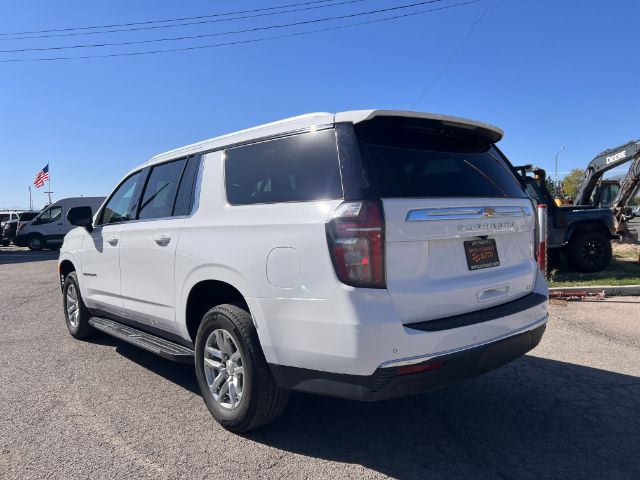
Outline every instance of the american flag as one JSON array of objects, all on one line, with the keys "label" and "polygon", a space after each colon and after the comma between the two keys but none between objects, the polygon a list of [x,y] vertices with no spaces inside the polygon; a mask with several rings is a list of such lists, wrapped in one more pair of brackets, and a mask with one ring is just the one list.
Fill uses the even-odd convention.
[{"label": "american flag", "polygon": [[44,182],[49,180],[49,166],[48,164],[40,171],[39,171],[34,180],[34,184],[36,188],[39,188],[44,185]]}]

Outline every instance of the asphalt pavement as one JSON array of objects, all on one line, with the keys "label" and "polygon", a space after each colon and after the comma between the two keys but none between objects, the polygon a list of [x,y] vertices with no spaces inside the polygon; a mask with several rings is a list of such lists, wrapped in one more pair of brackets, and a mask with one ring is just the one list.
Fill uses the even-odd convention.
[{"label": "asphalt pavement", "polygon": [[530,479],[639,479],[640,471],[640,297],[618,297],[604,301],[552,305],[548,330],[539,347],[523,358],[487,375],[430,394],[380,403],[362,403],[298,394],[293,395],[283,416],[272,425],[244,436],[226,432],[213,421],[198,393],[192,366],[175,364],[104,335],[87,342],[74,341],[64,325],[55,259],[58,252],[35,252],[0,248],[0,479],[108,479],[115,478],[160,479],[293,478]]}]

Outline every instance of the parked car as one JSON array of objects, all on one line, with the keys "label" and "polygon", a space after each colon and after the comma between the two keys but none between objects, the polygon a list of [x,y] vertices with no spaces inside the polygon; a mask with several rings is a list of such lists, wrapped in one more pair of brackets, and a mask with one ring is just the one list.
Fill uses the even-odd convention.
[{"label": "parked car", "polygon": [[57,201],[44,209],[29,222],[18,226],[16,237],[14,243],[19,246],[26,246],[33,250],[41,250],[45,248],[58,248],[62,245],[65,234],[73,228],[73,225],[68,222],[66,215],[71,208],[79,206],[87,206],[96,209],[103,203],[105,197],[72,197]]},{"label": "parked car", "polygon": [[19,211],[11,210],[2,210],[4,211],[0,211],[0,233],[1,233],[4,226],[7,221],[17,220],[20,212]]},{"label": "parked car", "polygon": [[[16,224],[18,220],[20,213],[19,211],[14,211],[6,210],[4,211],[0,211],[0,245],[4,246],[8,246],[11,242],[12,238],[8,236],[11,232],[15,232]],[[6,228],[6,234],[4,233]]]},{"label": "parked car", "polygon": [[24,211],[19,214],[17,228],[20,228],[20,226],[29,222],[35,218],[42,211]]},{"label": "parked car", "polygon": [[371,110],[297,117],[224,136],[162,154],[128,173],[100,209],[76,208],[69,210],[70,222],[80,227],[66,235],[58,262],[66,323],[71,336],[83,340],[98,329],[172,360],[194,363],[198,385],[213,417],[229,431],[247,431],[272,421],[284,410],[290,390],[368,401],[398,397],[431,390],[490,371],[525,354],[540,342],[547,320],[548,288],[534,257],[535,218],[532,204],[506,158],[494,146],[503,132],[488,124],[447,116],[407,112]]},{"label": "parked car", "polygon": [[15,238],[15,234],[17,229],[18,221],[16,218],[16,220],[12,220],[5,222],[4,226],[0,232],[0,245],[4,246],[8,246],[12,243]]},{"label": "parked car", "polygon": [[640,217],[640,206],[637,206],[632,209],[632,215],[635,219],[635,217]]},{"label": "parked car", "polygon": [[17,219],[10,220],[5,223],[4,227],[1,232],[0,238],[0,242],[3,246],[7,246],[11,243],[15,243],[16,234],[18,229],[22,225],[33,219],[40,212],[28,211],[20,212]]}]

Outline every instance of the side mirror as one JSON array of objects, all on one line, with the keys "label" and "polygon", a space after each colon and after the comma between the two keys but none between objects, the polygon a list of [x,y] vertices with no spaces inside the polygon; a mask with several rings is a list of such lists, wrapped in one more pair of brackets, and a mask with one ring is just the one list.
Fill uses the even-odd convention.
[{"label": "side mirror", "polygon": [[93,220],[93,215],[91,207],[87,206],[81,206],[69,209],[67,214],[67,218],[70,224],[77,226],[84,227],[90,232],[93,230],[92,222]]}]

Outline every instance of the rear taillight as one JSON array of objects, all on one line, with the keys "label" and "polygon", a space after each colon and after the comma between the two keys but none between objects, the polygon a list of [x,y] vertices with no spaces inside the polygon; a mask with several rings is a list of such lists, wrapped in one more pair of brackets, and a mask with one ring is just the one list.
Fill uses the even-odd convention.
[{"label": "rear taillight", "polygon": [[359,201],[357,202],[346,202],[337,207],[332,218],[326,225],[327,239],[332,260],[337,277],[342,283],[357,287],[380,288],[386,288],[384,262],[384,220],[382,206],[380,202],[371,202]]},{"label": "rear taillight", "polygon": [[538,256],[538,242],[539,236],[538,215],[536,203],[532,201],[531,203],[534,214],[534,218],[535,222],[533,231],[532,232],[532,243],[531,248],[532,252],[532,256],[537,262]]},{"label": "rear taillight", "polygon": [[541,271],[546,277],[547,271],[547,233],[548,207],[544,204],[539,204],[537,208],[538,209],[537,224],[537,242],[536,249],[537,253],[536,258]]}]

